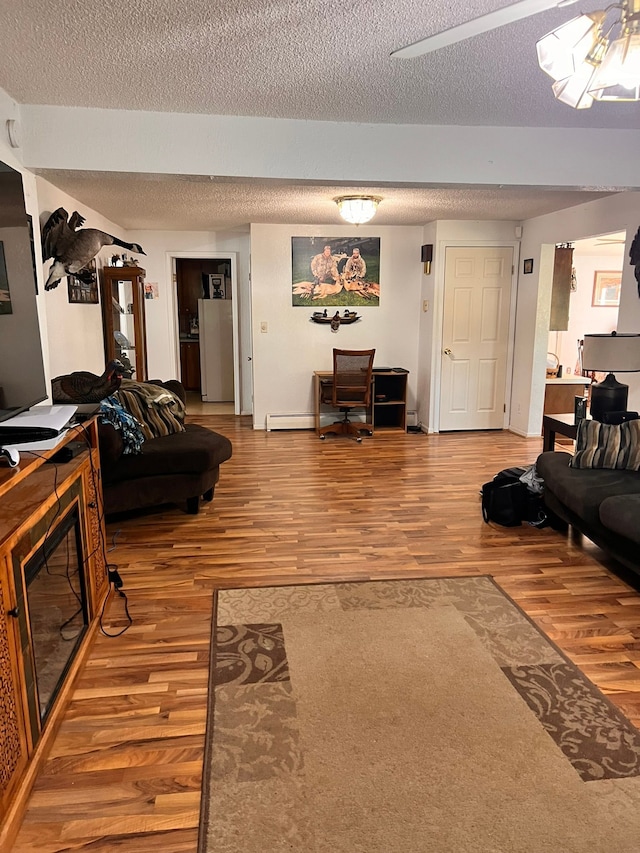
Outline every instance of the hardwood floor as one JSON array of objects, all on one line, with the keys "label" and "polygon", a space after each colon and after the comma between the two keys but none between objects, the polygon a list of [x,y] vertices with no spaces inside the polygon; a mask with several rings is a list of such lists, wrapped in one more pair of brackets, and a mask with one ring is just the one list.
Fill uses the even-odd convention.
[{"label": "hardwood floor", "polygon": [[[251,429],[248,419],[199,415],[191,418],[228,435],[234,446],[233,458],[223,465],[214,500],[193,517],[173,508],[108,525],[108,557],[123,577],[133,624],[120,638],[98,637],[47,760],[35,785],[21,831],[13,847],[14,853],[125,850],[129,853],[194,853],[196,846],[205,723],[212,592],[216,585],[230,586],[299,583],[325,580],[491,574],[533,619],[636,724],[640,724],[640,595],[611,570],[603,554],[586,540],[546,529],[493,527],[482,523],[478,491],[500,468],[533,462],[541,450],[541,439],[523,439],[503,431],[433,436],[379,432],[359,445],[345,438],[320,440],[310,431],[268,433]],[[122,599],[111,599],[104,621],[107,631],[115,634],[125,623]]]}]

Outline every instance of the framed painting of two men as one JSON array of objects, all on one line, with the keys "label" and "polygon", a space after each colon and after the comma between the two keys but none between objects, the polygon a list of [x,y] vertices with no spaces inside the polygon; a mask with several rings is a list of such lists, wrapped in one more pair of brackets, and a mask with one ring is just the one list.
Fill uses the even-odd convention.
[{"label": "framed painting of two men", "polygon": [[313,237],[292,237],[292,306],[378,306],[380,295],[379,271],[380,259],[380,238],[341,237],[337,238]]}]

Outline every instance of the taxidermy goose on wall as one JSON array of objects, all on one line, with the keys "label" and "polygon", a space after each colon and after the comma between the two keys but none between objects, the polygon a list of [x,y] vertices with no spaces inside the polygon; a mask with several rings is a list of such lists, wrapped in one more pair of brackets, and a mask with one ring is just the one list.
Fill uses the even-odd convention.
[{"label": "taxidermy goose on wall", "polygon": [[86,220],[76,210],[69,220],[67,211],[62,207],[53,212],[43,227],[42,236],[43,261],[54,258],[44,290],[54,289],[63,277],[69,275],[77,275],[98,253],[103,246],[116,245],[136,253],[146,254],[138,244],[124,242],[100,230],[90,228],[77,230]]}]

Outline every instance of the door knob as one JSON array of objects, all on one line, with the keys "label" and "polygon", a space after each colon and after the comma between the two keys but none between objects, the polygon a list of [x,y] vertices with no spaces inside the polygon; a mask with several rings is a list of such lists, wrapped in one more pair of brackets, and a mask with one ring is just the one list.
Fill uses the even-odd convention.
[{"label": "door knob", "polygon": [[454,356],[451,349],[447,348],[445,349],[444,349],[443,353],[448,356],[453,360],[454,358]]}]

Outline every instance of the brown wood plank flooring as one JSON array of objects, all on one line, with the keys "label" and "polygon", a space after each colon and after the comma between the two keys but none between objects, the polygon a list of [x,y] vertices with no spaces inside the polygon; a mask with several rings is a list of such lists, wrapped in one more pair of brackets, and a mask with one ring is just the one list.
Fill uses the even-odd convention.
[{"label": "brown wood plank flooring", "polygon": [[[13,848],[14,853],[125,850],[129,853],[194,853],[196,846],[205,724],[212,590],[217,586],[301,583],[325,580],[491,574],[539,625],[636,724],[640,725],[640,595],[614,572],[603,553],[582,537],[528,527],[505,529],[482,523],[478,488],[502,467],[533,462],[541,449],[541,439],[523,439],[503,431],[432,436],[379,432],[359,445],[343,437],[320,442],[313,432],[253,432],[247,419],[218,415],[191,418],[228,435],[234,444],[234,457],[223,465],[214,500],[193,517],[174,508],[108,524],[108,560],[118,565],[128,596],[133,625],[121,638],[98,637],[77,683],[64,720],[30,798],[24,822]],[[104,621],[108,631],[115,632],[124,625],[122,600],[112,598]]]}]

